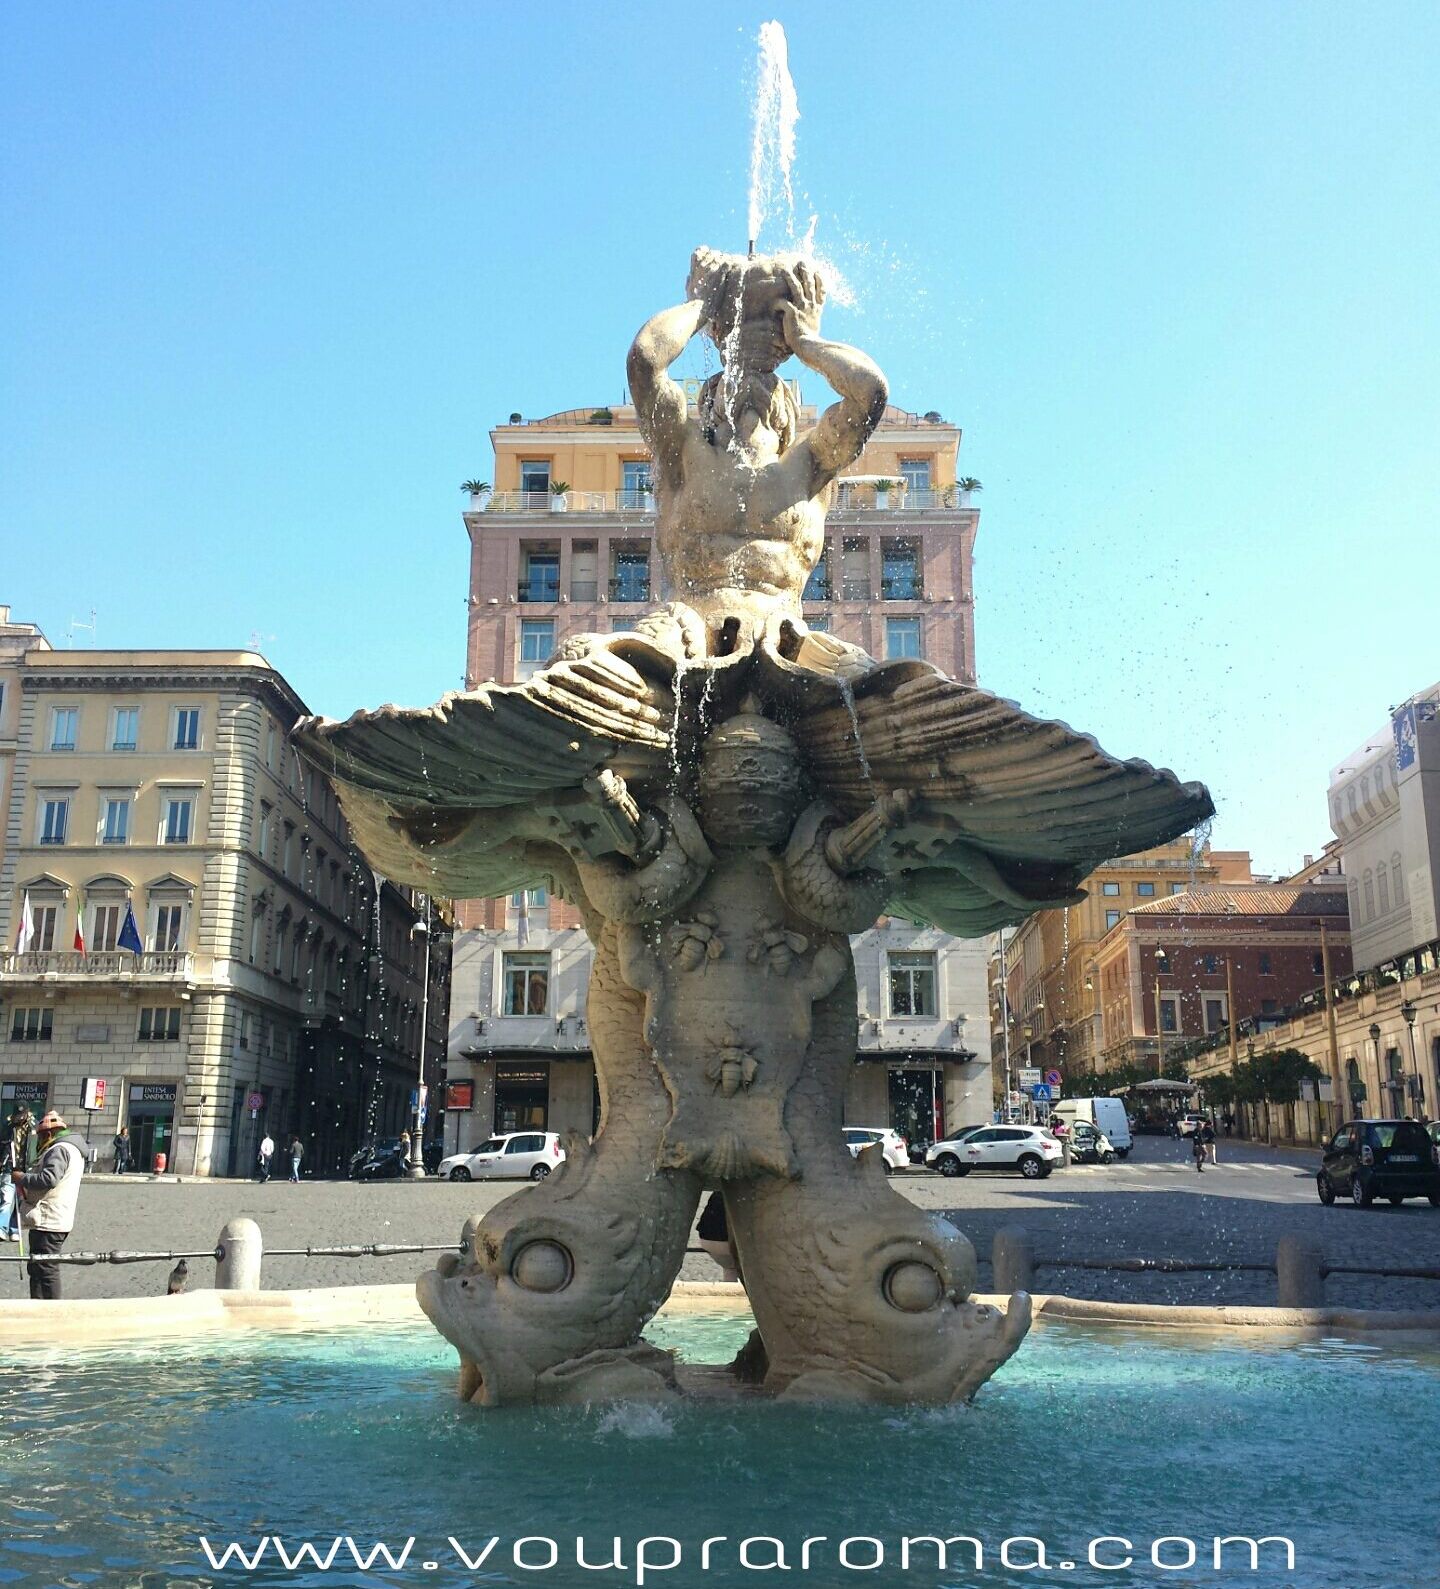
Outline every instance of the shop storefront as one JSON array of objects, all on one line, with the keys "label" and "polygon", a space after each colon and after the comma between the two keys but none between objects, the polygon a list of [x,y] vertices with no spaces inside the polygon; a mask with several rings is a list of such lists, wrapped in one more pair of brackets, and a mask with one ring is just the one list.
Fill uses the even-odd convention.
[{"label": "shop storefront", "polygon": [[50,1084],[48,1080],[23,1080],[17,1079],[0,1083],[0,1118],[7,1120],[12,1112],[21,1105],[27,1106],[38,1121],[47,1109]]},{"label": "shop storefront", "polygon": [[178,1169],[174,1162],[173,1139],[178,1083],[148,1082],[130,1083],[127,1116],[134,1165],[141,1170],[150,1170],[153,1166],[157,1155],[164,1154],[170,1171]]},{"label": "shop storefront", "polygon": [[504,1133],[522,1130],[544,1130],[548,1128],[550,1108],[550,1065],[547,1061],[497,1061],[495,1068],[495,1133]]}]

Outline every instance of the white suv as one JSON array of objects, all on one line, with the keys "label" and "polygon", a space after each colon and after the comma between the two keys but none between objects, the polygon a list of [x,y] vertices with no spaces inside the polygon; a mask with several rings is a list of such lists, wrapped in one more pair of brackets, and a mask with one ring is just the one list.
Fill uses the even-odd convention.
[{"label": "white suv", "polygon": [[886,1175],[897,1169],[909,1168],[911,1163],[906,1140],[891,1128],[844,1127],[844,1137],[853,1158],[858,1156],[864,1148],[879,1143]]},{"label": "white suv", "polygon": [[946,1143],[937,1144],[933,1150],[935,1167],[946,1176],[965,1176],[973,1169],[1014,1169],[1027,1179],[1045,1178],[1063,1158],[1062,1146],[1048,1130],[1034,1126],[994,1125],[967,1132]]},{"label": "white suv", "polygon": [[452,1155],[442,1160],[436,1173],[453,1181],[468,1181],[478,1179],[519,1179],[542,1180],[565,1159],[566,1155],[555,1132],[518,1132],[491,1137],[470,1153]]}]

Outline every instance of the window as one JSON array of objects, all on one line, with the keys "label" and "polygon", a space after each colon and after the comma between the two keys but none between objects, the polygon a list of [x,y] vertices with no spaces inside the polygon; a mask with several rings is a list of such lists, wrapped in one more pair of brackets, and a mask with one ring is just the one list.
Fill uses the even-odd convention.
[{"label": "window", "polygon": [[1154,897],[1156,891],[1154,882],[1141,881],[1137,885],[1137,894],[1141,897]]},{"label": "window", "polygon": [[1107,881],[1102,884],[1102,895],[1106,897],[1119,897],[1120,893],[1120,886],[1118,882],[1112,881]]},{"label": "window", "polygon": [[1401,856],[1399,852],[1393,852],[1391,866],[1391,873],[1393,881],[1394,901],[1397,907],[1405,903],[1406,898],[1403,873],[1401,863]]},{"label": "window", "polygon": [[632,617],[620,617],[611,619],[611,633],[633,632],[639,620]]},{"label": "window", "polygon": [[1384,862],[1380,862],[1376,869],[1376,877],[1379,915],[1383,916],[1388,914],[1390,910],[1390,897],[1388,869]]},{"label": "window", "polygon": [[180,904],[163,904],[156,907],[152,948],[158,951],[174,951],[180,948],[182,941],[182,930],[184,906]]},{"label": "window", "polygon": [[650,600],[650,566],[648,548],[616,548],[613,554],[613,570],[610,593],[610,599],[621,602],[644,602]]},{"label": "window", "polygon": [[802,600],[806,602],[828,601],[830,597],[829,577],[826,553],[822,550],[821,555],[804,588]]},{"label": "window", "polygon": [[509,1016],[530,1016],[543,1015],[547,1012],[550,959],[548,954],[508,953],[503,956],[503,1014]]},{"label": "window", "polygon": [[259,963],[262,949],[265,918],[264,906],[257,902],[252,908],[248,955],[249,962],[254,965]]},{"label": "window", "polygon": [[934,955],[922,953],[893,953],[888,956],[890,1011],[892,1017],[934,1017],[936,1013],[936,976]]},{"label": "window", "polygon": [[67,796],[42,797],[40,805],[40,821],[39,844],[44,845],[64,845],[67,838],[69,801]]},{"label": "window", "polygon": [[270,857],[270,850],[273,821],[273,809],[269,804],[262,801],[260,805],[257,840],[257,851],[262,860],[268,861]]},{"label": "window", "polygon": [[162,1006],[158,1007],[144,1007],[140,1010],[138,1037],[140,1041],[178,1041],[180,1033],[180,1010],[178,1006]]},{"label": "window", "polygon": [[129,832],[130,801],[129,797],[104,797],[103,804],[100,839],[103,845],[123,845],[128,842]]},{"label": "window", "polygon": [[882,585],[881,594],[883,600],[914,600],[920,597],[920,585],[917,547],[908,541],[882,540]]},{"label": "window", "polygon": [[870,545],[867,538],[845,538],[842,548],[841,590],[844,600],[860,600],[867,601],[871,599],[870,567]]},{"label": "window", "polygon": [[1262,998],[1261,1003],[1261,1015],[1270,1015],[1278,1012],[1278,1001],[1273,998]]},{"label": "window", "polygon": [[1202,958],[1202,970],[1205,975],[1217,975],[1219,970],[1219,958],[1214,954],[1205,954]]},{"label": "window", "polygon": [[[548,892],[545,887],[541,886],[527,890],[529,907],[542,907],[548,905]],[[519,909],[522,901],[522,895],[520,891],[515,891],[510,898],[511,908]]]},{"label": "window", "polygon": [[191,796],[179,797],[170,797],[166,799],[161,843],[168,845],[182,845],[191,843],[191,837],[194,801]]},{"label": "window", "polygon": [[806,620],[807,626],[812,632],[821,633],[828,633],[830,629],[830,618],[826,615],[812,616]]},{"label": "window", "polygon": [[644,501],[653,491],[652,469],[649,460],[622,460],[622,497],[621,506],[625,508],[636,508],[644,505]]},{"label": "window", "polygon": [[519,597],[522,602],[556,602],[559,596],[559,552],[551,550],[526,550],[523,554],[524,561]]},{"label": "window", "polygon": [[551,482],[551,465],[549,460],[521,460],[520,465],[520,490],[525,493],[536,493],[548,496]]},{"label": "window", "polygon": [[288,924],[283,918],[278,925],[275,936],[272,966],[273,973],[278,976],[282,971]]},{"label": "window", "polygon": [[1226,1001],[1222,995],[1205,996],[1203,1003],[1204,1027],[1207,1036],[1214,1033],[1227,1026]]},{"label": "window", "polygon": [[1105,925],[1107,931],[1114,928],[1119,924],[1121,917],[1121,911],[1114,909],[1109,909],[1105,911]]},{"label": "window", "polygon": [[135,751],[138,745],[138,732],[139,712],[138,708],[115,708],[111,715],[110,750],[115,751]]},{"label": "window", "polygon": [[92,951],[102,952],[113,951],[118,947],[118,938],[123,919],[122,905],[115,903],[94,905],[92,920],[92,931],[89,946]]},{"label": "window", "polygon": [[51,722],[50,751],[72,751],[76,749],[78,729],[78,708],[52,708]]},{"label": "window", "polygon": [[238,1046],[243,1050],[248,1050],[250,1046],[251,1025],[252,1021],[251,1013],[247,1010],[241,1012],[240,1016],[238,1038]]},{"label": "window", "polygon": [[555,646],[555,624],[553,620],[523,620],[521,624],[520,651],[520,662],[538,665],[549,660]]},{"label": "window", "polygon": [[45,952],[53,951],[56,946],[56,938],[60,907],[53,904],[43,904],[32,907],[33,932],[31,945],[33,949]]},{"label": "window", "polygon": [[1272,969],[1271,954],[1267,951],[1260,951],[1258,955],[1258,966],[1259,974],[1264,975],[1272,975]]},{"label": "window", "polygon": [[1171,896],[1177,895],[1183,893],[1188,885],[1183,882],[1171,882],[1169,886],[1169,891]]},{"label": "window", "polygon": [[1180,996],[1175,994],[1161,995],[1160,1002],[1161,1034],[1166,1035],[1174,1035],[1180,1031]]},{"label": "window", "polygon": [[284,833],[282,863],[282,870],[287,877],[291,876],[294,852],[295,828],[293,824],[287,821],[284,825]]},{"label": "window", "polygon": [[922,654],[921,637],[921,621],[918,617],[908,618],[890,618],[886,620],[886,658],[891,659],[920,658]]},{"label": "window", "polygon": [[200,740],[200,710],[196,708],[176,708],[174,716],[173,748],[177,750],[195,750],[199,748]]},{"label": "window", "polygon": [[1374,919],[1375,909],[1373,872],[1367,869],[1364,875],[1364,891],[1365,903],[1364,918],[1367,922]]},{"label": "window", "polygon": [[265,762],[267,769],[274,772],[276,764],[277,731],[275,723],[267,720],[265,738]]},{"label": "window", "polygon": [[931,460],[927,458],[900,458],[899,463],[900,474],[906,485],[908,493],[931,490]]},{"label": "window", "polygon": [[11,1040],[18,1042],[48,1042],[52,1040],[53,1024],[53,1011],[52,1007],[28,1008],[16,1007],[13,1012],[11,1034]]}]

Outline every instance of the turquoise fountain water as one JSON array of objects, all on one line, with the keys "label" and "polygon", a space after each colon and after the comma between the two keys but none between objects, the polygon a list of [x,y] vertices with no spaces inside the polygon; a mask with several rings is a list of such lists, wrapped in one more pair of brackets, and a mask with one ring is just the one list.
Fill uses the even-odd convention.
[{"label": "turquoise fountain water", "polygon": [[[669,1535],[685,1550],[679,1570],[646,1572],[644,1583],[725,1588],[768,1581],[734,1555],[743,1536],[781,1539],[793,1571],[805,1536],[821,1536],[806,1583],[982,1584],[1346,1586],[1436,1583],[1430,1521],[1440,1497],[1435,1470],[1406,1461],[1404,1501],[1383,1516],[1351,1482],[1334,1434],[1339,1409],[1355,1413],[1382,1459],[1389,1430],[1407,1455],[1440,1447],[1440,1355],[1330,1343],[1255,1348],[1215,1338],[1046,1324],[973,1407],[878,1412],[764,1403],[740,1411],[732,1404],[483,1410],[453,1399],[453,1353],[427,1328],[218,1339],[152,1352],[13,1352],[0,1375],[0,1426],[8,1502],[0,1585],[325,1584],[634,1584],[637,1542]],[[270,1544],[255,1571],[212,1571],[201,1543],[313,1542],[322,1553],[346,1534],[362,1549],[415,1539],[404,1571],[357,1570],[343,1544],[329,1571],[283,1567]],[[749,1322],[733,1313],[658,1319],[647,1335],[696,1359],[724,1360],[741,1340]],[[1211,1568],[1212,1538],[1282,1534],[1295,1543],[1294,1571],[1268,1546],[1259,1572]],[[901,1570],[902,1536],[976,1535],[988,1552],[979,1574],[963,1549],[943,1572],[923,1546]],[[1200,1565],[1185,1573],[1150,1566],[1150,1541],[1179,1534],[1197,1541]],[[1087,1541],[1106,1534],[1133,1541],[1133,1567],[1103,1571],[1086,1564]],[[844,1570],[830,1550],[864,1535],[881,1542],[887,1557],[877,1571]],[[526,1535],[558,1542],[558,1564],[546,1572],[515,1567],[513,1543]],[[576,1535],[591,1563],[609,1560],[617,1536],[626,1570],[590,1571],[576,1566]],[[450,1537],[473,1558],[497,1538],[482,1570],[465,1570]],[[1045,1541],[1049,1570],[1020,1571],[1038,1552],[1025,1535]],[[707,1536],[726,1536],[702,1574],[698,1554]],[[874,1546],[851,1545],[852,1564],[873,1560]],[[1126,1550],[1111,1540],[1097,1556],[1116,1563]],[[773,1547],[752,1547],[752,1562],[773,1559]],[[521,1557],[544,1560],[543,1545],[530,1543]],[[1009,1537],[1012,1568],[998,1559]]]}]

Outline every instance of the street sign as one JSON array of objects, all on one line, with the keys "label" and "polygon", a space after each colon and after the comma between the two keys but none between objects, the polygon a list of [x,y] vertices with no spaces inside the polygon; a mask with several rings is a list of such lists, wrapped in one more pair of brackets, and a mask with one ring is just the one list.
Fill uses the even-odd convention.
[{"label": "street sign", "polygon": [[1017,1071],[1017,1077],[1020,1087],[1027,1090],[1042,1083],[1041,1070],[1037,1067],[1019,1067]]},{"label": "street sign", "polygon": [[1038,1102],[1051,1100],[1051,1089],[1049,1085],[1042,1083],[1036,1083],[1031,1088],[1031,1097]]},{"label": "street sign", "polygon": [[1057,1070],[1052,1068],[1045,1073],[1045,1083],[1053,1089],[1058,1088],[1062,1083],[1062,1078],[1061,1073]]},{"label": "street sign", "polygon": [[88,1112],[98,1111],[104,1109],[107,1087],[107,1078],[84,1078],[82,1085],[82,1108]]},{"label": "street sign", "polygon": [[254,1114],[264,1107],[265,1101],[263,1094],[256,1092],[251,1092],[246,1098],[246,1107]]}]

